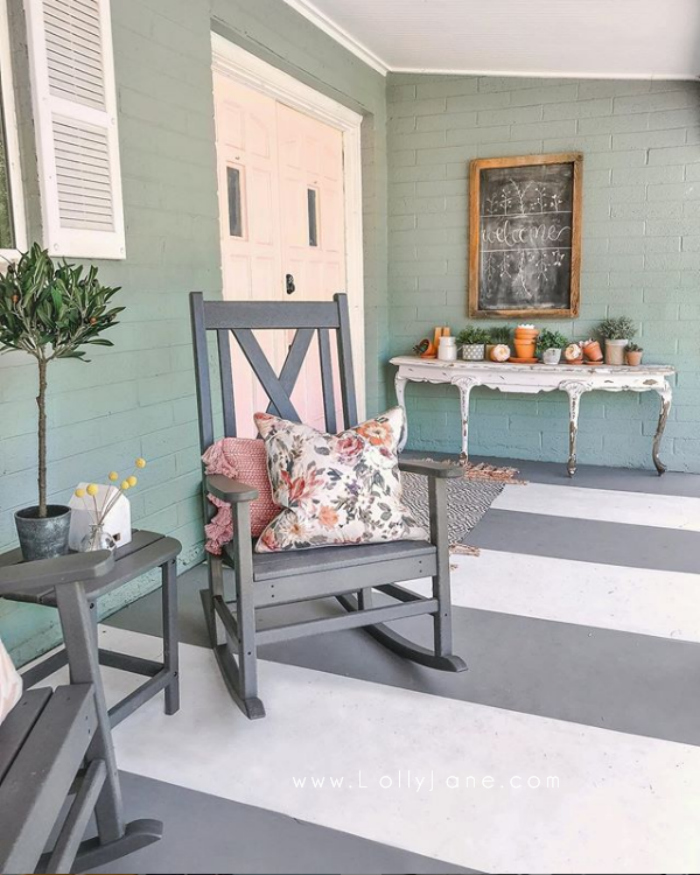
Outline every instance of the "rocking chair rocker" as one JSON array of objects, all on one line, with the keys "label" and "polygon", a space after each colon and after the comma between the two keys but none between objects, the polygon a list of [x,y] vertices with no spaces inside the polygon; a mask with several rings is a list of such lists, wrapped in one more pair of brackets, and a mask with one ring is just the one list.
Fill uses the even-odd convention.
[{"label": "rocking chair rocker", "polygon": [[[214,513],[206,497],[208,492],[231,505],[235,535],[221,557],[208,556],[209,587],[201,593],[211,644],[230,694],[250,719],[265,717],[265,709],[258,695],[256,658],[259,645],[362,626],[385,647],[412,661],[439,670],[459,672],[467,668],[462,659],[452,653],[452,638],[449,549],[447,531],[446,479],[464,475],[461,469],[430,462],[400,461],[400,470],[429,477],[430,542],[402,541],[387,543],[297,550],[282,553],[254,554],[250,526],[250,504],[258,495],[254,488],[222,475],[204,476],[205,520]],[[216,331],[222,399],[224,436],[237,436],[230,339],[234,337],[269,399],[268,412],[296,422],[300,420],[290,398],[315,332],[318,336],[326,429],[331,434],[337,432],[330,334],[336,331],[344,428],[358,424],[352,360],[347,296],[339,293],[331,303],[286,302],[275,303],[204,301],[201,293],[190,294],[201,448],[203,453],[215,440],[207,332]],[[256,615],[266,607],[335,596],[348,613],[340,616],[256,629]],[[274,371],[252,331],[264,329],[297,329],[279,376]],[[428,649],[406,639],[384,624],[421,614],[433,617],[434,648]],[[398,585],[401,581],[432,577],[432,597],[422,597]],[[224,590],[224,564],[234,571],[235,601],[227,601]],[[390,604],[374,605],[373,589],[393,598]]]}]

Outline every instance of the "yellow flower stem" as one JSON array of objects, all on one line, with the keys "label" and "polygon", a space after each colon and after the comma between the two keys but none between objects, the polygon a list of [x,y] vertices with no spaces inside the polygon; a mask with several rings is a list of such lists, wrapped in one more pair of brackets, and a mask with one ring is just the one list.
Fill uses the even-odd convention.
[{"label": "yellow flower stem", "polygon": [[[102,507],[100,511],[100,516],[103,521],[104,518],[105,508],[108,502],[109,492],[111,487],[108,485],[104,495],[102,503]],[[99,525],[101,522],[96,523]]]},{"label": "yellow flower stem", "polygon": [[103,522],[116,504],[122,492],[116,487],[109,487],[115,490],[108,503],[107,504],[106,508],[103,512]]}]

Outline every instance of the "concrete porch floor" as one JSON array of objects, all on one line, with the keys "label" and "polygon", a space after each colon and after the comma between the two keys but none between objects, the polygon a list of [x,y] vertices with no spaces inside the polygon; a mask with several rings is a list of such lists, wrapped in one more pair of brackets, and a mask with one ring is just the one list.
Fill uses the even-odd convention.
[{"label": "concrete porch floor", "polygon": [[[403,662],[359,631],[274,645],[261,649],[261,695],[268,709],[267,719],[250,724],[229,700],[207,649],[198,591],[206,583],[204,566],[180,577],[184,708],[168,719],[155,699],[114,732],[130,817],[149,816],[165,820],[164,841],[119,864],[133,872],[266,872],[411,873],[482,871],[698,871],[700,815],[693,790],[700,778],[700,700],[691,694],[700,673],[700,605],[697,570],[700,565],[700,476],[582,467],[572,483],[561,465],[515,462],[529,486],[508,486],[466,540],[482,549],[480,557],[454,556],[455,650],[469,662],[470,672],[447,676]],[[159,608],[156,594],[142,599],[110,619],[100,632],[107,640],[146,656],[158,648]],[[448,776],[495,776],[495,789],[447,789]],[[559,789],[510,787],[511,777],[558,777]],[[342,788],[294,786],[300,776],[345,776]],[[397,787],[398,773],[433,776],[434,789]],[[121,695],[131,680],[108,670],[109,694]],[[403,624],[419,640],[427,631],[419,620]],[[334,603],[320,602],[312,609],[321,614],[337,610]],[[384,775],[394,779],[391,789],[379,786]]]}]

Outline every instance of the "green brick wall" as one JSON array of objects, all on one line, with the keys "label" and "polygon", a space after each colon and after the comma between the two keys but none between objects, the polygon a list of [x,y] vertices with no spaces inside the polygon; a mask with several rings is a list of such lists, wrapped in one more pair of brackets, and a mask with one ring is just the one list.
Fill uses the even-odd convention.
[{"label": "green brick wall", "polygon": [[[572,336],[584,338],[603,317],[628,314],[639,321],[646,362],[674,364],[679,373],[662,455],[673,470],[700,472],[700,84],[692,82],[563,80],[490,77],[456,77],[390,74],[388,84],[390,325],[392,353],[405,353],[436,324],[463,325],[467,318],[467,167],[472,158],[576,150],[584,153],[582,302],[579,320],[552,324]],[[567,427],[566,399],[559,394],[508,398],[481,389],[472,393],[471,453],[548,460],[566,459]],[[579,462],[624,466],[651,467],[651,441],[658,413],[658,396],[594,394],[582,398]],[[408,387],[410,448],[451,452],[459,448],[458,397],[453,389],[423,385]]]},{"label": "green brick wall", "polygon": [[[122,286],[119,302],[127,306],[121,325],[112,332],[115,350],[94,352],[92,364],[57,363],[50,375],[50,487],[52,500],[65,502],[79,479],[103,479],[110,469],[125,470],[139,454],[150,462],[131,501],[135,523],[174,535],[183,542],[182,568],[197,562],[203,556],[196,415],[186,293],[195,288],[210,296],[221,295],[211,74],[210,32],[211,28],[366,116],[363,133],[366,274],[368,407],[372,412],[385,401],[384,370],[377,364],[387,358],[386,169],[385,80],[279,0],[113,0],[112,9],[128,260],[98,263],[103,282]],[[0,551],[14,544],[13,510],[35,502],[35,368],[17,355],[0,357]],[[0,633],[20,662],[54,645],[59,640],[53,611],[0,601]],[[13,43],[18,63],[19,97],[30,216],[38,214],[28,90],[22,65],[24,53],[20,0],[12,0]],[[136,582],[101,607],[108,612],[151,588],[154,581],[148,578]]]}]

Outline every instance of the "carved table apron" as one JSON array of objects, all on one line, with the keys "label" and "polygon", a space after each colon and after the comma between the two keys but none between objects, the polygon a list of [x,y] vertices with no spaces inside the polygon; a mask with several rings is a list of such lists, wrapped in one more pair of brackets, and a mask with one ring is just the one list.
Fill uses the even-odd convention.
[{"label": "carved table apron", "polygon": [[[548,365],[540,364],[526,365],[505,363],[423,360],[417,357],[393,357],[390,362],[398,367],[395,382],[398,401],[405,411],[405,389],[407,381],[455,385],[460,393],[462,421],[462,444],[461,459],[464,464],[468,459],[469,402],[471,390],[478,385],[503,392],[534,394],[559,390],[567,393],[569,400],[569,455],[567,467],[569,475],[573,476],[576,470],[576,445],[580,400],[582,393],[598,390],[614,392],[629,391],[637,392],[656,391],[661,397],[661,410],[652,446],[652,459],[660,476],[667,470],[659,457],[660,443],[667,421],[672,399],[672,388],[667,378],[675,373],[673,368],[666,366],[618,366]],[[400,444],[400,449],[404,449],[407,439],[407,426]]]}]

